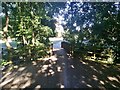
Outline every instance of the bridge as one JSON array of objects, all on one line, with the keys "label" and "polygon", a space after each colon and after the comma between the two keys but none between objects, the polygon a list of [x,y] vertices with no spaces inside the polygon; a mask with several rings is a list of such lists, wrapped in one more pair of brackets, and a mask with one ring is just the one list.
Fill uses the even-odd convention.
[{"label": "bridge", "polygon": [[56,50],[60,49],[61,47],[61,42],[63,41],[63,37],[50,37],[49,39],[51,43],[52,41],[53,47],[53,51]]}]

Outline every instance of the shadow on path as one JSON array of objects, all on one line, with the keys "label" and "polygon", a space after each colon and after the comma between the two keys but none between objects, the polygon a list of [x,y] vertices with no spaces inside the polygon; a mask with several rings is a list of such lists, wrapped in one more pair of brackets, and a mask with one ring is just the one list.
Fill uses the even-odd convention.
[{"label": "shadow on path", "polygon": [[61,63],[62,60],[60,58],[59,60],[60,56],[59,54],[58,56],[58,54],[59,50],[54,53],[58,53],[50,57],[40,61],[26,62],[25,62],[22,64],[18,66],[17,65],[17,69],[15,69],[10,72],[6,72],[1,79],[2,83],[0,85],[3,89],[8,88],[6,89],[14,88],[18,88],[16,89],[23,88],[21,89],[31,88],[35,89],[36,88],[63,88],[61,87],[62,83],[61,85],[62,80],[60,76],[63,71],[63,69]]},{"label": "shadow on path", "polygon": [[7,89],[18,88],[25,89],[30,88],[34,89],[45,88],[97,88],[101,89],[114,88],[120,88],[120,67],[110,65],[102,64],[86,60],[71,59],[70,56],[69,58],[64,50],[65,49],[60,49],[56,51],[55,50],[55,55],[40,61],[26,62],[18,66],[17,68],[10,72],[6,72],[1,79],[2,83],[0,85],[3,89]]},{"label": "shadow on path", "polygon": [[73,59],[70,61],[68,61],[67,66],[67,71],[68,69],[67,73],[69,73],[68,75],[68,79],[70,83],[70,85],[68,85],[72,88],[97,88],[101,89],[120,88],[120,65],[119,67],[111,65],[102,64],[86,60],[81,60]]}]

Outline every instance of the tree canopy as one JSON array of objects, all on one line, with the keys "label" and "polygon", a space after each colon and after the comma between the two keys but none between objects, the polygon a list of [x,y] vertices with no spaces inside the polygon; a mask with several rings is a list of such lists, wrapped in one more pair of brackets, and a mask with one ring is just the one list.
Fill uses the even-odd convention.
[{"label": "tree canopy", "polygon": [[119,42],[120,32],[119,28],[120,24],[120,3],[110,2],[66,2],[62,7],[58,6],[59,11],[56,11],[57,7],[56,9],[52,2],[51,5],[53,10],[56,16],[59,15],[64,18],[64,22],[66,23],[63,23],[64,28],[66,31],[65,37],[64,38],[71,43],[74,48],[73,49],[73,55],[75,52],[75,54],[79,53],[80,56],[81,54],[81,50],[83,51],[81,48],[85,48],[84,49],[84,52],[86,47],[87,52],[90,48],[91,49],[94,51],[97,49],[105,49],[103,50],[108,52],[106,53],[110,53],[109,50],[112,50],[112,56],[110,56],[114,62],[119,62],[120,55],[119,52],[120,43]]},{"label": "tree canopy", "polygon": [[[55,28],[54,22],[56,18],[60,19],[61,17],[61,23],[64,27],[65,31],[64,39],[68,41],[72,44],[72,53],[74,54],[79,53],[80,56],[83,50],[87,52],[91,50],[95,52],[99,49],[103,51],[103,52],[107,51],[106,55],[107,54],[112,50],[112,52],[111,56],[109,55],[112,59],[115,62],[119,62],[120,50],[120,3],[110,2],[71,2],[67,1],[69,2],[44,2],[46,3],[40,2],[16,2],[10,3],[12,2],[6,3],[2,3],[3,11],[6,17],[10,17],[8,21],[4,16],[3,19],[3,28],[7,26],[7,35],[11,37],[11,38],[15,38],[19,43],[18,47],[22,48],[26,48],[25,49],[20,51],[28,51],[30,56],[32,52],[37,52],[33,50],[37,50],[43,53],[49,45],[49,40],[47,39],[51,36],[55,36],[54,30]],[[44,54],[40,54],[41,56]]]},{"label": "tree canopy", "polygon": [[[29,60],[39,57],[44,57],[46,55],[50,45],[49,38],[53,33],[52,29],[50,27],[46,26],[40,22],[44,19],[49,19],[49,18],[46,13],[45,8],[45,3],[39,2],[41,3],[31,2],[18,2],[14,3],[2,3],[3,9],[3,13],[7,13],[4,15],[7,16],[9,19],[8,23],[6,18],[5,20],[5,17],[3,17],[3,29],[5,25],[4,21],[5,22],[7,22],[8,26],[7,32],[6,33],[7,37],[15,38],[15,39],[18,43],[18,47],[15,51],[14,54],[16,55],[23,56],[22,59],[24,58],[27,59],[31,59]],[[3,38],[5,38],[4,36]]]}]

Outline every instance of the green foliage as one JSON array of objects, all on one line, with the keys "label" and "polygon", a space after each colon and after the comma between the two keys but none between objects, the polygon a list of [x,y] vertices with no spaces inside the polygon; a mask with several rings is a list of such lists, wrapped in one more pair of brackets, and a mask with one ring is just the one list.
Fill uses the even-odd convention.
[{"label": "green foliage", "polygon": [[[68,30],[67,33],[65,35],[65,39],[70,42],[73,47],[73,54],[76,54],[81,57],[80,55],[82,54],[85,55],[83,52],[83,51],[87,51],[93,52],[93,56],[96,55],[96,57],[108,57],[106,60],[109,62],[119,62],[120,56],[120,44],[119,40],[120,34],[120,22],[119,18],[120,14],[120,7],[119,10],[118,10],[114,3],[85,3],[81,4],[81,8],[83,11],[77,12],[75,11],[79,11],[79,6],[76,4],[78,3],[71,3],[69,7],[71,7],[71,10],[74,10],[72,11],[77,13],[72,13],[71,19],[68,20],[73,20],[68,22],[67,21],[68,28],[72,28],[73,30],[74,31]],[[85,26],[84,25],[84,21],[85,23],[86,21],[91,22],[89,21],[94,21],[91,23],[94,23],[92,27],[90,27],[86,26],[85,28],[80,26]],[[75,23],[76,23],[77,27],[79,26],[81,27],[79,31],[76,31],[75,26],[71,25]],[[84,14],[84,7],[86,7],[86,13]],[[95,9],[91,11],[89,8],[90,7]],[[86,45],[84,42],[86,40],[88,41]],[[93,16],[94,17],[89,17],[89,16]],[[105,54],[104,50],[105,51],[107,52]],[[112,50],[112,54],[111,52],[110,50]],[[76,8],[76,10],[73,9]],[[89,13],[87,12],[88,10],[89,12]],[[81,18],[76,18],[79,17]],[[85,19],[84,17],[85,15]],[[82,19],[82,23],[81,21]],[[103,56],[101,56],[102,54]],[[77,7],[74,7],[75,6]],[[103,54],[104,52],[104,55]],[[97,61],[97,58],[96,59]]]},{"label": "green foliage", "polygon": [[[108,61],[110,61],[119,62],[120,56],[120,27],[120,8],[115,5],[114,2],[108,3],[95,3],[97,2],[91,3],[87,2],[83,3],[77,3],[73,2],[65,3],[43,3],[23,2],[25,3],[19,2],[15,2],[17,3],[7,3],[8,5],[7,4],[8,9],[10,12],[9,16],[10,18],[9,32],[8,33],[11,37],[17,39],[15,40],[21,43],[18,43],[19,48],[14,51],[21,57],[26,58],[31,60],[36,57],[41,57],[47,54],[46,50],[47,51],[50,45],[49,39],[47,39],[51,36],[55,36],[53,34],[53,30],[41,22],[47,19],[49,22],[50,18],[46,15],[52,16],[51,17],[55,15],[57,13],[64,14],[64,20],[68,23],[64,26],[69,30],[66,30],[66,32],[64,36],[65,40],[69,41],[71,43],[72,49],[72,54],[74,55],[78,54],[78,56],[83,56],[88,54],[86,53],[90,51],[94,53],[94,57],[98,50],[100,55],[101,56],[104,52],[104,56],[109,56]],[[5,16],[3,19],[3,25],[5,25]],[[109,49],[113,50],[112,55],[109,50]],[[90,28],[89,24],[91,23],[93,24]],[[5,8],[3,8],[3,13],[5,10]],[[55,7],[59,7],[60,8],[55,8]],[[45,5],[47,5],[46,7],[45,9]],[[80,29],[76,28],[80,27]]]},{"label": "green foliage", "polygon": [[27,60],[37,60],[37,58],[42,57],[43,57],[47,54],[46,52],[48,49],[50,44],[49,37],[53,34],[52,29],[47,26],[43,25],[41,22],[42,19],[49,19],[49,18],[46,14],[44,3],[40,2],[36,3],[37,2],[18,2],[14,3],[10,3],[12,8],[10,9],[8,6],[10,13],[9,18],[10,16],[10,20],[9,25],[10,23],[9,31],[8,33],[11,38],[15,38],[18,43],[18,48],[13,50],[12,54],[12,58],[18,57],[18,59]]},{"label": "green foliage", "polygon": [[5,66],[12,63],[12,62],[9,61],[9,63],[7,60],[1,59],[0,61],[0,65],[3,66]]}]

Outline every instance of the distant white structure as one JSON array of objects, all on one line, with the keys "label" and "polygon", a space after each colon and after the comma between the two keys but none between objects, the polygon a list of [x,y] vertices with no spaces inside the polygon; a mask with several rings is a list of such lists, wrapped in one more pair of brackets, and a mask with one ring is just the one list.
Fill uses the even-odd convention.
[{"label": "distant white structure", "polygon": [[64,29],[60,22],[61,19],[59,18],[54,19],[56,20],[54,24],[55,24],[55,27],[56,37],[52,37],[48,39],[52,42],[53,46],[53,51],[61,49],[61,42],[63,41],[63,37],[62,36],[64,32]]},{"label": "distant white structure", "polygon": [[[7,51],[5,51],[7,48],[6,44],[4,40],[0,40],[0,58],[3,52],[4,55]],[[8,41],[12,47],[12,48],[16,49],[17,47],[17,42],[15,40],[9,39],[8,40]]]},{"label": "distant white structure", "polygon": [[59,38],[54,37],[53,39],[53,37],[48,39],[53,43],[53,51],[56,50],[61,49],[61,43],[63,40],[62,36],[61,38],[57,37]]},{"label": "distant white structure", "polygon": [[58,23],[55,23],[56,28],[55,29],[56,34],[57,32],[57,37],[62,37],[63,33],[64,33],[64,29],[62,25],[57,22]]}]

